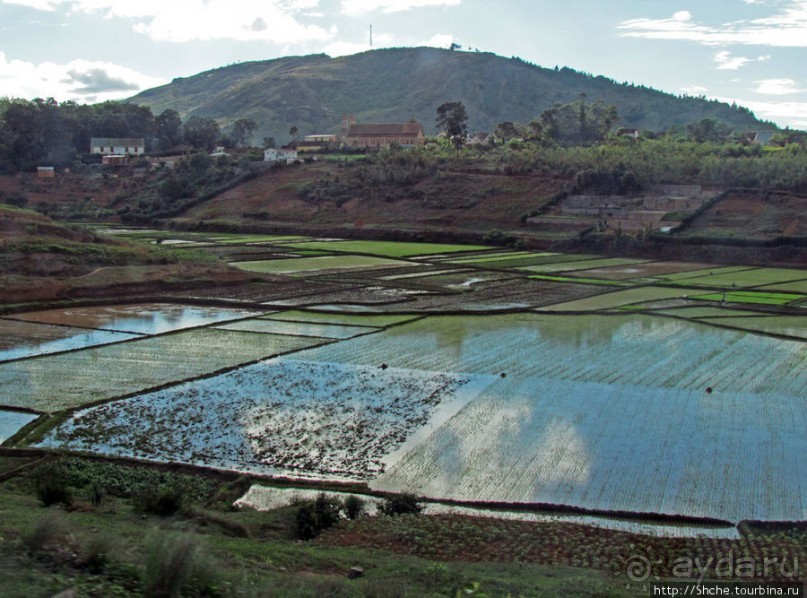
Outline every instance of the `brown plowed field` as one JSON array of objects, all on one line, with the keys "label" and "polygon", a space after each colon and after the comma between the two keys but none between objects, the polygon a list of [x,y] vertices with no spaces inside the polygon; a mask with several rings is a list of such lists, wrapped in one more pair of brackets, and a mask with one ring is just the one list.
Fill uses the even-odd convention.
[{"label": "brown plowed field", "polygon": [[522,176],[479,173],[449,173],[427,178],[411,185],[381,185],[340,205],[332,201],[307,201],[299,198],[299,191],[308,182],[325,176],[338,177],[341,172],[336,164],[319,163],[310,165],[270,170],[266,174],[189,211],[183,218],[224,220],[254,224],[262,221],[274,223],[312,225],[347,225],[379,228],[392,227],[403,229],[444,229],[462,231],[486,231],[496,228],[508,230],[521,228],[521,216],[540,206],[561,188],[562,180],[544,175]]},{"label": "brown plowed field", "polygon": [[766,239],[784,236],[807,236],[807,197],[783,193],[772,193],[767,198],[764,194],[738,192],[729,195],[708,209],[691,223],[686,233],[690,235],[727,235],[733,233],[744,238]]}]

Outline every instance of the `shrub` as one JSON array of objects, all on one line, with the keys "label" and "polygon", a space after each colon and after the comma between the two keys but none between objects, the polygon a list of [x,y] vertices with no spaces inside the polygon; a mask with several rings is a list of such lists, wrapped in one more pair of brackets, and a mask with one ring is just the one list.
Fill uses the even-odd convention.
[{"label": "shrub", "polygon": [[383,515],[392,516],[407,514],[417,515],[421,513],[423,509],[423,505],[419,500],[417,496],[411,493],[401,493],[388,498],[380,505],[379,510]]},{"label": "shrub", "polygon": [[80,559],[77,564],[82,568],[93,574],[100,574],[104,572],[112,562],[111,555],[115,553],[115,548],[110,538],[106,536],[101,536],[92,539],[81,551]]},{"label": "shrub", "polygon": [[180,511],[185,507],[185,497],[180,485],[176,483],[147,488],[143,489],[135,498],[136,505],[141,512],[165,516],[169,516],[175,514]]},{"label": "shrub", "polygon": [[21,208],[25,208],[28,204],[27,197],[23,194],[19,192],[12,192],[5,198],[4,203],[17,207]]},{"label": "shrub", "polygon": [[366,505],[364,500],[354,495],[349,495],[344,501],[344,509],[347,517],[352,520],[356,519],[364,514]]},{"label": "shrub", "polygon": [[196,559],[197,547],[195,540],[190,536],[176,536],[160,535],[152,538],[147,546],[146,553],[146,563],[144,575],[144,584],[145,595],[163,598],[180,596],[183,589],[191,579],[194,572]]},{"label": "shrub", "polygon": [[316,538],[322,531],[335,525],[340,519],[343,506],[337,498],[329,497],[324,493],[320,493],[314,501],[305,501],[298,506],[295,518],[298,538],[306,540]]},{"label": "shrub", "polygon": [[73,498],[72,494],[68,486],[68,474],[60,462],[50,462],[36,469],[34,476],[36,493],[43,506],[47,507],[57,504],[62,504],[68,506],[72,504]]},{"label": "shrub", "polygon": [[521,242],[516,236],[502,231],[498,229],[492,229],[483,236],[483,243],[489,245],[501,246],[506,247],[520,248]]},{"label": "shrub", "polygon": [[71,536],[71,531],[61,512],[55,511],[39,519],[27,533],[22,535],[22,539],[25,546],[30,552],[34,554],[48,552],[62,548],[67,544]]}]

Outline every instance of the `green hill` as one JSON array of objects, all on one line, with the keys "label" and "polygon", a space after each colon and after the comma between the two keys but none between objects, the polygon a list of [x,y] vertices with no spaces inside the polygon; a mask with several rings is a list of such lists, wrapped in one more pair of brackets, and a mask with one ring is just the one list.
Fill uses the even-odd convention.
[{"label": "green hill", "polygon": [[224,127],[239,118],[254,118],[259,126],[255,139],[268,134],[285,143],[290,127],[296,126],[301,134],[338,133],[343,113],[355,114],[359,122],[400,122],[415,118],[423,123],[427,134],[435,133],[435,110],[443,102],[461,100],[468,110],[470,131],[491,131],[502,121],[528,123],[556,102],[567,103],[584,97],[589,101],[600,99],[617,107],[620,118],[619,126],[662,131],[675,124],[687,124],[707,117],[721,121],[736,130],[774,129],[773,124],[761,122],[747,109],[705,99],[681,97],[564,68],[545,69],[516,58],[506,58],[488,53],[451,51],[433,48],[401,48],[376,50],[332,59],[324,54],[236,64],[174,80],[169,84],[142,92],[128,101],[149,106],[155,114],[170,108],[178,111],[184,120],[193,115],[213,117]]}]

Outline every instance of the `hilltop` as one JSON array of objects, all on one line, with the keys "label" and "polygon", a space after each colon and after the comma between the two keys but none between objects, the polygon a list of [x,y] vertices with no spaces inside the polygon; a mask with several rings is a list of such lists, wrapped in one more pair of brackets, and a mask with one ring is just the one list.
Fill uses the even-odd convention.
[{"label": "hilltop", "polygon": [[736,130],[775,129],[774,125],[760,121],[747,109],[701,98],[679,97],[641,86],[617,82],[564,67],[544,68],[516,58],[506,58],[489,53],[452,51],[433,48],[398,48],[375,50],[354,55],[332,58],[324,54],[234,64],[204,72],[137,94],[127,101],[150,107],[155,114],[167,109],[175,109],[184,120],[194,115],[212,117],[225,127],[240,118],[253,118],[259,124],[256,139],[269,135],[285,141],[291,126],[296,126],[301,134],[338,132],[343,112],[355,115],[359,122],[404,122],[414,118],[423,123],[427,135],[436,133],[435,116],[436,107],[447,101],[463,101],[469,114],[469,131],[491,131],[502,121],[528,123],[556,103],[567,103],[586,97],[590,102],[599,99],[616,106],[620,117],[619,126],[662,131],[674,125],[683,125],[706,118],[720,120]]}]

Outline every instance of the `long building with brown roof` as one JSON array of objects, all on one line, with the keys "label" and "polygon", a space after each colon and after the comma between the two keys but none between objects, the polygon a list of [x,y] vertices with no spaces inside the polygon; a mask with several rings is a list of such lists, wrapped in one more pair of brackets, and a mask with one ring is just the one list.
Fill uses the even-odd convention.
[{"label": "long building with brown roof", "polygon": [[357,124],[351,121],[346,128],[343,138],[345,145],[352,147],[387,148],[394,143],[405,147],[422,146],[426,143],[422,125],[416,122],[393,124]]}]

